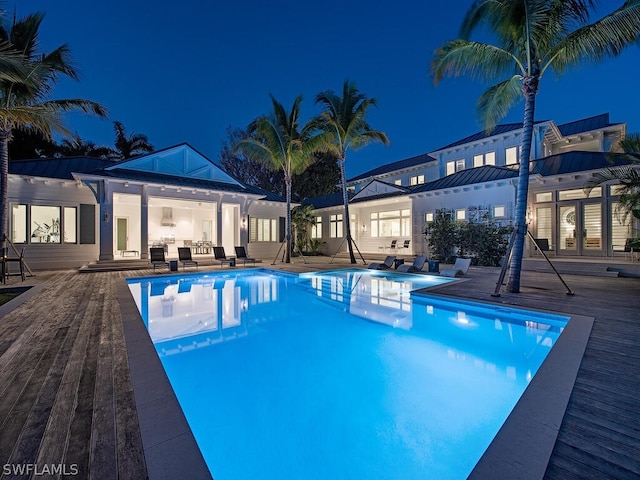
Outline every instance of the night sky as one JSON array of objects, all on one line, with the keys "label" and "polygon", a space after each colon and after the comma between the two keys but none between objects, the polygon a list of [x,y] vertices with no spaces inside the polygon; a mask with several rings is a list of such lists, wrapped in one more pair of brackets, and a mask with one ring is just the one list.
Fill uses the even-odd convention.
[{"label": "night sky", "polygon": [[[296,95],[303,94],[302,112],[305,121],[320,111],[313,98],[320,90],[341,90],[344,79],[353,79],[364,94],[378,99],[378,108],[371,111],[370,125],[387,133],[392,146],[372,145],[347,156],[347,175],[352,176],[386,163],[429,152],[482,129],[475,114],[476,100],[487,86],[469,79],[446,79],[436,88],[428,71],[433,51],[443,42],[456,37],[463,15],[472,0],[390,2],[381,0],[358,1],[328,0],[323,2],[283,1],[222,1],[183,0],[175,3],[164,0],[19,0],[14,3],[4,2],[4,8],[21,16],[36,11],[46,11],[40,39],[42,50],[49,50],[67,42],[82,76],[79,83],[65,79],[57,85],[51,98],[83,98],[99,102],[109,109],[110,119],[102,120],[76,115],[70,115],[68,125],[85,140],[113,146],[113,120],[121,121],[129,132],[145,133],[157,149],[186,142],[213,160],[217,159],[227,126],[244,127],[257,116],[271,111],[270,92],[289,109]],[[637,87],[640,70],[640,46],[631,48],[619,58],[575,70],[556,78],[552,72],[543,78],[537,100],[537,119],[563,123],[608,112],[612,122],[627,122],[629,131],[640,131],[640,104]],[[516,105],[504,122],[522,122],[523,105]],[[617,8],[623,1],[605,1],[605,10]]]}]

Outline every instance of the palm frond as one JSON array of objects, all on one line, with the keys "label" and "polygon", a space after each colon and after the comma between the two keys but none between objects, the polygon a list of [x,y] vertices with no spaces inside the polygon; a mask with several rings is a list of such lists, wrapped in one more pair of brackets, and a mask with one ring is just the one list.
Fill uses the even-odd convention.
[{"label": "palm frond", "polygon": [[431,64],[431,69],[434,79],[434,83],[438,84],[444,76],[459,76],[467,73],[473,78],[478,78],[490,80],[504,77],[505,74],[511,74],[518,69],[523,75],[525,71],[524,66],[519,59],[509,52],[501,48],[488,44],[458,39],[445,43],[434,52],[434,58]]},{"label": "palm frond", "polygon": [[522,77],[519,75],[514,75],[509,79],[487,89],[478,100],[478,114],[487,132],[492,131],[500,120],[505,117],[512,106],[518,101],[523,98],[522,87]]},{"label": "palm frond", "polygon": [[640,36],[640,0],[628,1],[617,10],[592,24],[581,27],[559,41],[555,47],[550,53],[550,64],[556,72],[562,73],[569,67],[588,61],[590,62],[599,61],[606,57],[617,56],[627,47],[638,40]]}]

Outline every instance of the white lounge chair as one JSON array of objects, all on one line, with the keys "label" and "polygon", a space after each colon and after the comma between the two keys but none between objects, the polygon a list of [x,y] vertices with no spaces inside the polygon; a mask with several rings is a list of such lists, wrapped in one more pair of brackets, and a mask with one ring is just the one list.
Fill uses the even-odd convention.
[{"label": "white lounge chair", "polygon": [[449,269],[444,269],[440,272],[441,276],[454,277],[461,276],[466,274],[469,268],[471,263],[471,259],[457,258],[453,267]]}]

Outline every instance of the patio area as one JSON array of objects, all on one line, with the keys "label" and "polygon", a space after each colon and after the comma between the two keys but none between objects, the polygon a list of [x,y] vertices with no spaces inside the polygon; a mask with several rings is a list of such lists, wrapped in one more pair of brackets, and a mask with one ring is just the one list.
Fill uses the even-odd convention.
[{"label": "patio area", "polygon": [[[148,377],[143,392],[132,378],[131,364],[140,361],[146,353],[132,350],[131,335],[139,334],[141,325],[126,298],[125,277],[154,275],[152,268],[139,270],[79,274],[76,270],[38,272],[24,283],[12,277],[8,286],[34,285],[17,299],[21,305],[0,307],[0,461],[5,465],[60,466],[82,478],[168,478],[178,471],[186,478],[210,478],[198,453],[188,448],[168,453],[161,445],[147,445],[149,420],[138,408],[142,396],[169,382]],[[638,478],[640,474],[640,377],[637,372],[640,365],[638,312],[640,305],[640,279],[570,275],[563,276],[575,295],[569,297],[555,275],[536,271],[523,271],[521,293],[492,297],[500,269],[488,267],[471,267],[465,281],[436,290],[437,295],[587,316],[596,318],[544,478],[554,479],[587,478]],[[309,257],[306,264],[297,258],[291,265],[264,263],[258,266],[300,272],[352,266],[339,257],[330,265],[328,257]],[[190,435],[178,421],[160,434],[189,443]],[[216,264],[200,267],[200,271],[221,270]]]}]

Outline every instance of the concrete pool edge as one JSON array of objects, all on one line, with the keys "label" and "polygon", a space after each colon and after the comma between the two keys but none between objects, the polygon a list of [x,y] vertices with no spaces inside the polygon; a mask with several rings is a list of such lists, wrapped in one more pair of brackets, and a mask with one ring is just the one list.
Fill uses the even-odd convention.
[{"label": "concrete pool edge", "polygon": [[148,478],[154,480],[182,478],[199,479],[213,479],[208,468],[151,340],[143,322],[125,279],[121,279],[118,283],[117,295],[119,303],[130,373],[147,470]]},{"label": "concrete pool edge", "polygon": [[[514,480],[530,480],[543,478],[559,432],[595,319],[587,316],[571,314],[569,322],[520,399],[470,475],[470,479],[508,478]],[[553,314],[558,312],[546,311]]]},{"label": "concrete pool edge", "polygon": [[[570,321],[504,424],[468,478],[504,478],[530,480],[543,478],[550,457],[559,431],[594,321],[592,317],[514,306],[513,310],[539,312],[570,317]],[[125,279],[117,287],[130,369],[149,477],[153,480],[181,476],[188,472],[190,478],[212,478],[144,325]],[[427,295],[454,302],[458,297],[435,294],[432,290],[445,285],[422,289]],[[497,306],[490,302],[459,299],[489,306]]]}]

